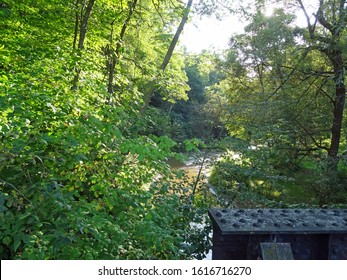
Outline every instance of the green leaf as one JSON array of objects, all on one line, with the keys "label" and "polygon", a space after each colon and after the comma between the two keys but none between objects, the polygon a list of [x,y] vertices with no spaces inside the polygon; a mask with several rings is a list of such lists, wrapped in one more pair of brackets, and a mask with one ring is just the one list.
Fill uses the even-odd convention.
[{"label": "green leaf", "polygon": [[11,238],[8,236],[7,236],[2,239],[4,240],[2,240],[5,245],[9,245],[11,241]]},{"label": "green leaf", "polygon": [[0,205],[0,212],[4,212],[8,210],[8,208],[3,205]]},{"label": "green leaf", "polygon": [[0,194],[0,205],[4,205],[5,203],[5,197],[3,193],[1,191]]},{"label": "green leaf", "polygon": [[14,246],[13,244],[14,250],[14,251],[18,251],[17,250],[19,247],[21,243],[21,237],[19,236],[15,236],[14,241]]}]

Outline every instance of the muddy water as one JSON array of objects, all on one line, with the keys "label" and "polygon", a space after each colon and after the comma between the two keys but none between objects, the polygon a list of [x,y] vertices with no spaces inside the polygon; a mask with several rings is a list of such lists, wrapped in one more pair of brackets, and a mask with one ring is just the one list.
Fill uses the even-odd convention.
[{"label": "muddy water", "polygon": [[[211,152],[203,154],[194,154],[190,155],[188,159],[184,162],[179,161],[175,159],[168,160],[168,163],[172,170],[184,170],[193,185],[196,181],[198,175],[199,177],[199,171],[200,175],[199,180],[204,180],[208,185],[210,191],[213,195],[217,195],[215,190],[213,186],[208,183],[208,179],[211,173],[213,165],[218,159],[222,157],[223,154],[219,152]],[[201,168],[201,173],[200,170]]]},{"label": "muddy water", "polygon": [[188,176],[193,178],[198,176],[200,170],[201,168],[201,175],[204,175],[207,179],[210,175],[213,164],[216,160],[221,157],[221,153],[211,152],[213,153],[208,153],[204,155],[200,155],[194,154],[190,156],[189,157],[185,162],[177,161],[179,160],[173,159],[169,160],[168,163],[170,166],[172,170],[184,170],[187,174]]}]

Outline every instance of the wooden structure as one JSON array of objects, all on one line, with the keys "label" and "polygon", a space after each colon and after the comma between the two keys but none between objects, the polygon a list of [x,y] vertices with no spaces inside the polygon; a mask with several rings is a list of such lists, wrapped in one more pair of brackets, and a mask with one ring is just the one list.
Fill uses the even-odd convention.
[{"label": "wooden structure", "polygon": [[347,209],[218,209],[214,208],[209,210],[209,215],[213,224],[213,240],[212,259],[219,260],[289,259],[308,260],[325,260],[327,259],[342,260],[347,260]]},{"label": "wooden structure", "polygon": [[290,244],[288,243],[263,242],[265,243],[260,243],[260,246],[263,260],[294,260]]}]

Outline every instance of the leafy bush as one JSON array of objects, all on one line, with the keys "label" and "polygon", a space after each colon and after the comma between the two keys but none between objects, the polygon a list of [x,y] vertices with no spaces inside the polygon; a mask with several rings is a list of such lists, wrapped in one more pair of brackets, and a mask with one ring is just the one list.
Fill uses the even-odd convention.
[{"label": "leafy bush", "polygon": [[[134,94],[134,89],[126,85],[122,88],[123,92],[117,102],[107,103],[106,91],[91,68],[86,76],[84,87],[77,91],[70,90],[70,73],[63,71],[51,76],[74,57],[62,57],[57,54],[19,69],[3,72],[0,99],[0,259],[184,259],[203,254],[204,249],[196,245],[197,240],[191,236],[190,222],[194,221],[200,212],[189,197],[181,193],[182,186],[169,184],[166,179],[171,175],[165,159],[175,155],[171,149],[177,144],[166,136],[142,135],[136,126],[141,117],[138,113],[141,104],[139,95]],[[203,228],[193,232],[195,237],[204,240],[206,232]],[[155,177],[161,175],[161,181],[154,181]]]}]

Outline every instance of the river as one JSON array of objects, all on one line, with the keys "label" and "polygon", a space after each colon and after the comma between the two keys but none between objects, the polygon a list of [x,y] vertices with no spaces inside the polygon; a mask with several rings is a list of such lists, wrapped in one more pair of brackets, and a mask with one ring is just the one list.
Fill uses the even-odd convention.
[{"label": "river", "polygon": [[[198,176],[200,181],[203,177],[208,183],[208,179],[209,178],[212,170],[213,165],[223,154],[220,152],[211,151],[213,152],[202,153],[200,154],[195,153],[190,155],[184,162],[179,161],[175,159],[169,159],[168,163],[172,170],[184,170],[194,184]],[[216,195],[214,188],[209,183],[210,192],[214,195]]]},{"label": "river", "polygon": [[[213,165],[223,154],[219,152],[209,152],[202,154],[194,154],[190,155],[186,161],[182,162],[175,159],[171,159],[168,163],[172,170],[184,170],[190,179],[192,184],[196,183],[197,177],[200,181],[201,179],[205,180],[209,187],[210,192],[214,195],[217,195],[213,187],[208,183],[208,179],[211,173]],[[212,260],[212,251],[211,249],[203,260]],[[201,224],[191,223],[191,227],[204,227],[206,224]],[[212,238],[212,231],[209,236]]]}]

